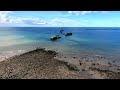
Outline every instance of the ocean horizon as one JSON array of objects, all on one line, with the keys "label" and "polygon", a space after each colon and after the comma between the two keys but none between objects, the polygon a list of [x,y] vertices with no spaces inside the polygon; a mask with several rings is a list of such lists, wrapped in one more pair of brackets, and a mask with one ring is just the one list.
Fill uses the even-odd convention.
[{"label": "ocean horizon", "polygon": [[[6,51],[17,50],[28,50],[26,51],[32,50],[38,47],[52,50],[56,50],[61,53],[68,54],[80,54],[99,55],[103,55],[108,56],[119,57],[120,49],[120,27],[0,27],[0,52]],[[50,40],[50,37],[55,36],[55,35],[61,35],[62,38],[55,41],[54,42]],[[71,36],[65,36],[61,34],[60,34],[60,30],[63,29],[64,31],[64,33],[71,32],[74,34]]]}]

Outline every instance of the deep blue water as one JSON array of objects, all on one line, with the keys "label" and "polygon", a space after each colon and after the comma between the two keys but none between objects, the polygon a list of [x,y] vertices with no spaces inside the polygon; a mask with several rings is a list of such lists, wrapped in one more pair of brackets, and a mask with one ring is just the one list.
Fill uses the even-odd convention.
[{"label": "deep blue water", "polygon": [[[0,31],[0,51],[5,50],[21,49],[25,49],[27,50],[39,47],[58,50],[60,52],[71,54],[89,54],[102,55],[119,56],[120,50],[120,28],[93,28],[85,27],[87,28],[73,27],[62,27],[64,28],[56,27],[18,27],[10,28],[12,27],[2,28],[1,26]],[[52,41],[50,41],[50,37],[61,33],[59,32],[61,29],[63,29],[65,33],[66,32],[71,32],[74,34],[71,36],[65,37],[64,35],[60,35],[62,36],[62,38],[54,42]]]}]

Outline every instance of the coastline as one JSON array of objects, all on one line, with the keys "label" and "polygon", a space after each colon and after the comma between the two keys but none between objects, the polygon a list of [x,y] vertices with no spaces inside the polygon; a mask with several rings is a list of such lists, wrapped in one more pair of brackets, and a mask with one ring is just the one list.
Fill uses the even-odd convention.
[{"label": "coastline", "polygon": [[104,56],[99,56],[81,55],[63,55],[54,51],[42,49],[38,49],[27,52],[22,52],[18,54],[11,54],[13,55],[0,62],[0,78],[3,79],[120,79],[120,62],[118,61],[110,60]]},{"label": "coastline", "polygon": [[16,56],[14,55],[19,55],[24,53],[28,51],[22,50],[10,50],[8,51],[1,51],[0,54],[0,62],[12,57]]}]

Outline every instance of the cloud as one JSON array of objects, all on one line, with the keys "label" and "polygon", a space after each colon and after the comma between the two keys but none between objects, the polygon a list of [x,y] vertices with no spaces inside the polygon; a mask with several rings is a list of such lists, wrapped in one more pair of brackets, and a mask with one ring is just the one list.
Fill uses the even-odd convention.
[{"label": "cloud", "polygon": [[32,25],[42,25],[47,24],[47,22],[43,21],[38,18],[18,18],[13,22],[16,23],[22,23]]},{"label": "cloud", "polygon": [[[54,18],[47,21],[44,21],[38,18],[26,18],[11,16],[8,15],[11,13],[15,13],[11,11],[0,11],[0,24],[5,25],[3,24],[9,25],[7,24],[14,25],[24,25],[22,26],[27,25],[39,25],[37,26],[42,25],[57,26],[77,26],[82,25],[79,20],[75,20],[64,18]],[[80,14],[84,15],[85,14],[93,12],[91,11],[68,11],[68,13],[79,15]]]},{"label": "cloud", "polygon": [[[82,23],[78,20],[69,19],[65,18],[53,18],[46,21],[42,20],[39,18],[29,18],[17,17],[8,15],[11,13],[15,13],[11,11],[0,11],[0,26],[48,26],[52,27],[50,26],[55,27],[53,26],[57,27],[58,26],[63,27],[61,26],[65,27],[70,26],[75,26],[73,27],[77,26],[81,26],[85,24],[82,22]],[[69,13],[73,13],[75,11],[69,11]],[[81,12],[77,11],[75,13],[79,14]],[[89,12],[87,12],[82,12],[82,14],[85,14]]]},{"label": "cloud", "polygon": [[10,20],[8,14],[13,12],[11,11],[0,11],[0,23],[10,23]]},{"label": "cloud", "polygon": [[27,18],[15,17],[11,17],[10,18],[9,13],[14,13],[11,11],[0,11],[0,23],[1,25],[0,26],[5,24],[8,25],[8,24],[13,25],[13,24],[16,25],[21,25],[19,24],[24,25],[22,24],[29,25],[44,25],[48,23],[44,21],[43,21],[38,18]]},{"label": "cloud", "polygon": [[[65,27],[69,26],[72,27],[85,26],[85,25],[90,23],[90,22],[86,20],[86,22],[84,19],[84,22],[81,18],[81,21],[76,19],[76,20],[68,18],[68,16],[70,16],[74,14],[75,15],[84,15],[94,13],[107,13],[107,11],[68,11],[64,13],[66,14],[60,17],[62,18],[52,18],[48,20],[46,20],[46,21],[39,18],[29,18],[17,17],[9,15],[11,13],[15,13],[11,11],[0,11],[0,26],[51,26],[49,27],[53,26],[52,27],[56,26],[54,27],[60,26],[60,27],[64,26]],[[57,15],[56,17],[58,17]]]},{"label": "cloud", "polygon": [[75,20],[63,18],[54,18],[48,21],[48,25],[53,26],[67,27],[68,26],[75,26],[73,27],[83,25],[82,22],[81,24],[79,20]]},{"label": "cloud", "polygon": [[68,11],[69,14],[82,15],[93,13],[97,13],[98,12],[103,13],[107,13],[109,11]]},{"label": "cloud", "polygon": [[100,12],[105,14],[109,12],[110,11],[102,11]]},{"label": "cloud", "polygon": [[83,15],[93,12],[91,11],[68,11],[68,13],[78,15]]}]

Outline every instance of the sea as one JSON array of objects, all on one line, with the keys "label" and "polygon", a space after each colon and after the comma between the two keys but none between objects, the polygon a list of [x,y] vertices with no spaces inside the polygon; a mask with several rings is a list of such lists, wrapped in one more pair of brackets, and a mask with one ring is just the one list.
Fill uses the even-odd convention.
[{"label": "sea", "polygon": [[[33,50],[37,48],[43,48],[51,50],[55,50],[58,52],[66,54],[76,54],[80,55],[84,54],[93,55],[99,55],[110,56],[120,58],[120,28],[116,27],[0,27],[0,55],[2,52],[22,50],[28,51]],[[61,38],[55,41],[51,41],[50,38],[51,37],[56,35],[60,35],[61,37]],[[63,33],[67,33],[72,32],[73,35],[71,36],[66,36],[60,33],[60,30],[63,30]]]}]

